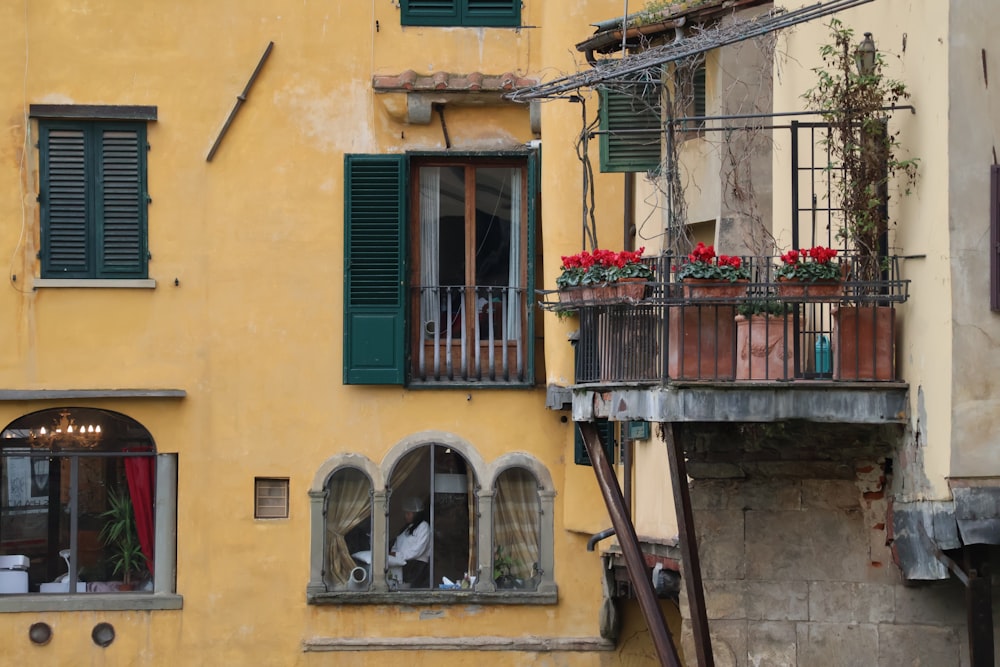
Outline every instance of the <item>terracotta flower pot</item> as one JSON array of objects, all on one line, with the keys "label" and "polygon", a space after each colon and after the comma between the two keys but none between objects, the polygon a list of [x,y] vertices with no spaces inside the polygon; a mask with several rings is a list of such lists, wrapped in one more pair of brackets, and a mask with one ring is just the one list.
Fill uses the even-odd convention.
[{"label": "terracotta flower pot", "polygon": [[756,314],[749,317],[736,315],[736,342],[737,356],[735,376],[737,380],[782,380],[791,378],[794,374],[793,344],[794,326],[791,317],[773,316],[763,314]]},{"label": "terracotta flower pot", "polygon": [[740,280],[733,282],[722,280],[686,278],[682,281],[683,294],[685,298],[698,299],[732,300],[736,300],[746,296],[749,284],[749,280]]},{"label": "terracotta flower pot", "polygon": [[732,380],[734,375],[734,326],[735,306],[722,303],[700,305],[676,306],[668,308],[669,344],[668,373],[671,379],[716,380]]},{"label": "terracotta flower pot", "polygon": [[832,310],[832,327],[833,378],[843,380],[877,380],[886,381],[896,379],[895,372],[894,343],[896,331],[894,309],[887,306],[841,306]]},{"label": "terracotta flower pot", "polygon": [[840,281],[833,280],[825,281],[805,282],[781,278],[777,282],[777,293],[779,297],[798,298],[808,298],[839,299],[843,293],[843,287]]}]

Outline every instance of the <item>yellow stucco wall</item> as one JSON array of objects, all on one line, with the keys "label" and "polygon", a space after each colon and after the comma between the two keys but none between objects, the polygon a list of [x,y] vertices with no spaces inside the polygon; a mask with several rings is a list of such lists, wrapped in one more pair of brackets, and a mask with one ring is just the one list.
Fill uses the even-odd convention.
[{"label": "yellow stucco wall", "polygon": [[[212,2],[0,2],[0,21],[9,37],[0,45],[0,107],[5,129],[0,144],[0,243],[12,281],[0,294],[0,311],[10,326],[0,356],[0,386],[7,388],[180,388],[187,398],[1,403],[0,421],[61,404],[99,407],[129,414],[150,429],[160,451],[178,453],[177,591],[185,598],[183,611],[14,613],[0,615],[10,664],[205,665],[383,664],[399,654],[303,654],[302,641],[316,637],[481,635],[592,637],[598,634],[599,554],[584,551],[587,533],[608,525],[591,470],[572,466],[572,425],[544,407],[545,390],[430,391],[342,386],[343,154],[443,149],[441,126],[401,124],[372,90],[371,77],[405,70],[504,73],[550,78],[578,67],[569,46],[590,32],[589,22],[619,13],[619,1],[524,2],[522,30],[400,28],[398,8],[390,1],[326,3],[235,0]],[[434,607],[308,606],[304,599],[309,573],[309,485],[319,464],[337,452],[359,452],[377,462],[406,435],[433,428],[469,440],[487,462],[516,449],[532,452],[551,472],[557,493],[554,520],[557,606]],[[150,276],[158,282],[154,290],[29,288],[38,271],[37,135],[26,114],[30,104],[156,105],[159,120],[148,124]],[[546,258],[538,286],[553,288],[559,256],[580,250],[581,174],[573,146],[580,127],[580,106],[556,100],[543,105],[542,248]],[[447,107],[448,132],[455,148],[494,150],[533,140],[527,106]],[[412,664],[601,664],[608,654],[442,653],[405,657]],[[292,515],[286,522],[253,520],[253,477],[289,477]],[[602,246],[621,244],[622,175],[598,175],[598,210]],[[545,366],[549,381],[564,383],[573,377],[567,334],[574,326],[546,314]],[[275,48],[212,162],[204,159],[269,40]],[[89,631],[99,620],[114,623],[118,639],[106,650],[92,645]],[[36,620],[51,623],[56,635],[48,647],[33,647],[26,630]]]},{"label": "yellow stucco wall", "polygon": [[[919,180],[909,197],[894,189],[890,192],[891,245],[896,254],[919,256],[902,262],[902,278],[910,280],[910,300],[898,308],[897,360],[899,371],[910,386],[910,439],[918,443],[912,451],[920,459],[908,462],[911,483],[900,500],[936,499],[949,497],[946,479],[950,472],[952,416],[952,349],[951,310],[953,287],[950,274],[949,197],[949,152],[941,133],[949,121],[948,77],[948,3],[932,3],[916,13],[908,2],[893,0],[873,3],[838,14],[838,18],[855,31],[858,43],[869,30],[886,62],[888,76],[902,80],[912,96],[907,102],[916,108],[916,114],[901,110],[892,115],[889,131],[898,131],[903,156],[919,158]],[[802,109],[801,94],[816,83],[812,68],[820,65],[819,46],[830,41],[826,20],[806,23],[779,36],[775,77],[775,112]],[[788,174],[790,167],[787,134],[779,137],[774,150],[774,175]],[[788,211],[775,207],[775,236],[790,239]],[[775,176],[774,202],[790,201],[789,180]]]}]

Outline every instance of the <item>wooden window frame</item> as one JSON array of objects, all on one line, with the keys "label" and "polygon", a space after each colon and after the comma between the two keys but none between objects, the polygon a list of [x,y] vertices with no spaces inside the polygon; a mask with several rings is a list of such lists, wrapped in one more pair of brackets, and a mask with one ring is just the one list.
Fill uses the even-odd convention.
[{"label": "wooden window frame", "polygon": [[[420,187],[419,170],[423,167],[463,167],[465,174],[465,282],[464,307],[467,313],[476,313],[476,292],[470,288],[476,286],[476,240],[475,197],[476,191],[475,170],[481,168],[516,168],[520,170],[522,192],[519,236],[521,264],[520,279],[522,285],[529,285],[528,265],[534,260],[528,256],[528,234],[529,228],[528,213],[529,203],[528,199],[529,169],[527,158],[415,157],[410,162],[409,205],[409,247],[410,285],[420,285],[421,254],[420,237]],[[420,345],[434,345],[424,340],[422,323],[416,314],[420,312],[420,295],[418,290],[411,290],[409,305],[411,315],[407,325],[409,329],[411,359],[417,359]],[[524,315],[521,319],[519,334],[521,341],[527,342],[529,314],[528,304],[521,304]],[[466,340],[475,341],[475,323],[473,317],[468,317],[465,326]],[[517,343],[502,336],[493,342],[494,349],[499,350],[503,344],[513,348]],[[466,361],[472,366],[476,346],[470,345],[469,357]],[[453,344],[453,355],[461,350]],[[445,346],[445,337],[442,336],[440,345]]]}]

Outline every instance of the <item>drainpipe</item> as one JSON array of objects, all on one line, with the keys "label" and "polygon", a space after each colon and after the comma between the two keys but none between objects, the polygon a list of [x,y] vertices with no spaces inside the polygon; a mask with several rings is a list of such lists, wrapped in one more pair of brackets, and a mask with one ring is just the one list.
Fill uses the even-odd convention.
[{"label": "drainpipe", "polygon": [[669,667],[680,667],[679,657],[671,639],[664,615],[651,580],[651,569],[646,565],[635,530],[627,511],[617,479],[604,451],[596,425],[592,422],[579,422],[578,425],[621,548],[629,578],[650,633],[660,664]]},{"label": "drainpipe", "polygon": [[615,528],[607,528],[591,536],[588,541],[587,546],[587,551],[590,552],[594,551],[596,543],[615,534]]}]

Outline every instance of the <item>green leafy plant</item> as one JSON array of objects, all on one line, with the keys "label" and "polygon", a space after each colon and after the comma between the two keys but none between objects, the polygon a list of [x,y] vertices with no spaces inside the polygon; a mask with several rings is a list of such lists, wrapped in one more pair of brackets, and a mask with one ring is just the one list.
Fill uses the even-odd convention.
[{"label": "green leafy plant", "polygon": [[676,270],[676,279],[683,280],[688,278],[734,282],[738,280],[747,280],[750,276],[749,270],[742,264],[742,260],[738,256],[716,255],[714,246],[705,246],[703,242],[699,242],[693,250]]},{"label": "green leafy plant", "polygon": [[793,310],[792,304],[777,300],[760,298],[761,299],[749,299],[742,302],[737,306],[737,314],[747,317],[755,315],[763,315],[782,316],[789,313]]},{"label": "green leafy plant", "polygon": [[109,559],[113,566],[113,574],[122,576],[125,585],[131,585],[133,575],[146,571],[146,560],[139,541],[131,498],[126,491],[119,489],[111,489],[108,495],[109,509],[100,515],[106,522],[100,532],[100,538],[111,552]]},{"label": "green leafy plant", "polygon": [[512,572],[520,564],[514,558],[504,551],[502,545],[497,545],[495,549],[493,561],[493,577],[497,586],[501,588],[513,588],[517,582]]},{"label": "green leafy plant", "polygon": [[820,111],[831,127],[827,142],[831,163],[828,168],[845,217],[841,236],[850,242],[859,257],[858,275],[861,280],[877,280],[881,269],[880,253],[884,255],[889,222],[887,213],[888,185],[897,175],[901,177],[903,194],[909,194],[917,175],[918,160],[899,158],[898,132],[892,134],[887,127],[889,110],[910,96],[904,84],[885,75],[885,60],[865,35],[873,61],[863,66],[865,52],[854,46],[854,32],[835,18],[828,24],[831,42],[820,47],[823,65],[814,69],[817,79],[816,85],[802,95],[810,108]]},{"label": "green leafy plant", "polygon": [[841,275],[841,264],[832,260],[839,254],[837,250],[820,246],[816,246],[808,249],[790,250],[781,256],[782,263],[775,271],[775,276],[780,279],[808,282],[838,280]]}]

